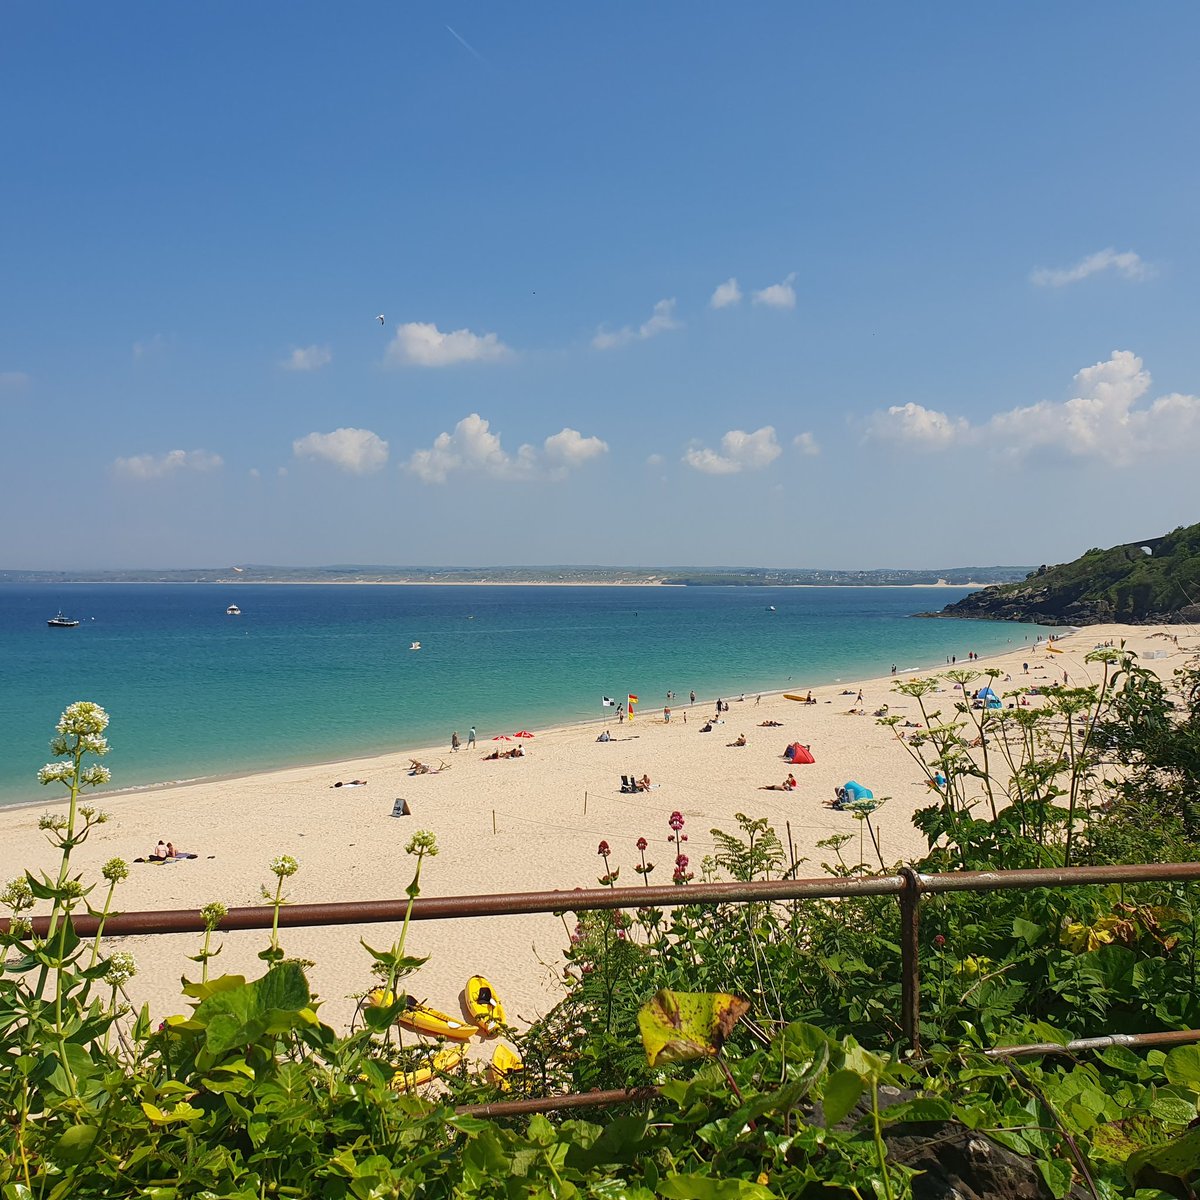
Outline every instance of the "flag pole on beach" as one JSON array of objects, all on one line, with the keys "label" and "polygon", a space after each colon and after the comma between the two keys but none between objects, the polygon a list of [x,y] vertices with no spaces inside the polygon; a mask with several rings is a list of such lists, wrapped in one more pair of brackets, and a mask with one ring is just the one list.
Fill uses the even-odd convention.
[{"label": "flag pole on beach", "polygon": [[635,706],[639,701],[639,697],[635,694],[631,693],[627,695],[627,719],[631,722],[633,721],[635,712]]}]

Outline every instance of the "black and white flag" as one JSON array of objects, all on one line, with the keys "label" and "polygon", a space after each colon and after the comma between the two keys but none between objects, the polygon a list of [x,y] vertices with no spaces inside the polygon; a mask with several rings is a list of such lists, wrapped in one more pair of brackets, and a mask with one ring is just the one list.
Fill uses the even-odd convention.
[{"label": "black and white flag", "polygon": [[602,697],[602,705],[606,707],[615,707],[617,702],[613,699],[606,696]]}]

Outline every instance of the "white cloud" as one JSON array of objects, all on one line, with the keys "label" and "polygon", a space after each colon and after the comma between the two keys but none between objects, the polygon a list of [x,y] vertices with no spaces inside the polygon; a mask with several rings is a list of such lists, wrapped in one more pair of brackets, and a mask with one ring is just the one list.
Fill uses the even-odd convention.
[{"label": "white cloud", "polygon": [[544,444],[544,452],[548,460],[560,463],[565,466],[572,466],[580,464],[607,452],[609,447],[604,441],[595,436],[585,437],[577,430],[566,427],[558,433],[546,438]]},{"label": "white cloud", "polygon": [[1138,458],[1154,452],[1200,449],[1200,397],[1175,393],[1159,397],[1147,405],[1135,407],[1149,392],[1152,380],[1141,359],[1130,351],[1114,351],[1109,359],[1084,368],[1075,375],[1076,395],[1062,403],[1042,402],[996,415],[986,428],[987,439],[1014,453],[1040,449],[1059,450],[1072,456],[1098,459],[1114,466],[1126,466]]},{"label": "white cloud", "polygon": [[328,433],[313,432],[292,442],[295,457],[322,460],[352,474],[366,474],[379,470],[388,460],[388,443],[372,431],[354,428],[340,428]]},{"label": "white cloud", "polygon": [[546,438],[540,451],[531,444],[522,444],[513,456],[503,449],[500,436],[490,430],[490,422],[473,412],[458,422],[453,431],[439,434],[430,448],[414,451],[405,468],[427,484],[444,484],[451,473],[462,471],[504,480],[516,480],[540,477],[557,480],[565,477],[569,469],[607,452],[608,445],[596,436],[587,437],[568,427]]},{"label": "white cloud", "polygon": [[969,422],[960,418],[952,418],[943,412],[926,408],[912,401],[902,406],[891,406],[886,411],[875,413],[868,423],[868,434],[878,439],[899,442],[918,449],[944,449],[967,436],[970,430]]},{"label": "white cloud", "polygon": [[112,465],[115,473],[125,478],[143,481],[163,478],[184,471],[195,471],[202,472],[216,470],[224,464],[221,456],[202,450],[185,451],[173,450],[162,455],[147,454],[117,458]]},{"label": "white cloud", "polygon": [[1040,267],[1034,269],[1030,276],[1031,282],[1038,286],[1049,287],[1061,287],[1077,282],[1104,271],[1113,271],[1124,279],[1136,281],[1150,277],[1154,270],[1133,251],[1119,252],[1109,247],[1086,257],[1072,267],[1059,269]]},{"label": "white cloud", "polygon": [[24,390],[30,384],[30,376],[24,372],[16,371],[2,371],[0,375],[0,395],[15,394]]},{"label": "white cloud", "polygon": [[1118,468],[1153,454],[1200,451],[1200,396],[1170,393],[1143,404],[1153,382],[1141,359],[1130,351],[1114,351],[1108,359],[1082,369],[1075,375],[1075,395],[1063,402],[1045,401],[1000,412],[983,425],[972,426],[968,421],[910,403],[875,414],[868,423],[868,435],[926,449],[945,449],[956,444],[981,444],[1011,457],[1037,451],[1104,462]]},{"label": "white cloud", "polygon": [[413,322],[398,326],[386,353],[385,362],[390,365],[412,365],[426,367],[443,367],[465,362],[491,362],[507,359],[513,352],[500,341],[495,333],[476,334],[466,328],[442,333],[434,323]]},{"label": "white cloud", "polygon": [[759,470],[765,468],[782,453],[773,426],[765,426],[751,433],[733,429],[722,436],[720,453],[711,449],[697,446],[687,450],[682,461],[699,471],[710,474],[732,474],[747,470]]},{"label": "white cloud", "polygon": [[739,304],[744,296],[735,277],[731,278],[718,285],[712,294],[709,304],[712,309],[719,309]]},{"label": "white cloud", "polygon": [[302,348],[298,347],[293,349],[289,357],[280,364],[284,369],[294,371],[315,371],[328,364],[332,361],[332,354],[329,346],[313,345]]},{"label": "white cloud", "polygon": [[258,480],[262,479],[260,469],[251,467],[248,472],[248,476],[253,479]]},{"label": "white cloud", "polygon": [[599,330],[592,340],[592,346],[597,349],[605,350],[622,346],[634,341],[651,339],[661,333],[682,328],[683,323],[675,319],[676,299],[660,299],[655,305],[651,316],[636,329],[626,326],[616,331]]},{"label": "white cloud", "polygon": [[811,432],[802,432],[793,439],[794,446],[803,454],[809,456],[814,456],[819,455],[821,451],[819,445]]},{"label": "white cloud", "polygon": [[753,304],[784,309],[794,309],[796,305],[796,294],[792,285],[797,273],[793,272],[788,274],[783,281],[753,292]]},{"label": "white cloud", "polygon": [[646,464],[649,466],[658,466],[663,464],[664,460],[664,456],[658,453],[651,453],[646,460]]}]

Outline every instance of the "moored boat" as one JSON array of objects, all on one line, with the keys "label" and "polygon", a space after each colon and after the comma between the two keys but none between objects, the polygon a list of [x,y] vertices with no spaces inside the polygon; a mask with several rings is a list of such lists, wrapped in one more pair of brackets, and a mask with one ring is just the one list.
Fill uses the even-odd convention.
[{"label": "moored boat", "polygon": [[62,628],[71,628],[76,627],[81,623],[76,619],[72,619],[65,616],[60,609],[55,617],[48,619],[47,623],[49,627]]}]

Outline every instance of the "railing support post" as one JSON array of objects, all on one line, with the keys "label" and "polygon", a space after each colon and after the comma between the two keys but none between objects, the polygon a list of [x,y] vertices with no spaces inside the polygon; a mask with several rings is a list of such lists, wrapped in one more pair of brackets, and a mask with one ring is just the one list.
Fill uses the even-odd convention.
[{"label": "railing support post", "polygon": [[911,1054],[915,1056],[921,1054],[920,1037],[920,979],[919,940],[920,918],[919,914],[921,879],[912,867],[901,867],[898,873],[904,885],[898,896],[901,920],[901,949],[902,1029]]}]

